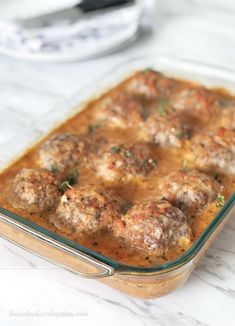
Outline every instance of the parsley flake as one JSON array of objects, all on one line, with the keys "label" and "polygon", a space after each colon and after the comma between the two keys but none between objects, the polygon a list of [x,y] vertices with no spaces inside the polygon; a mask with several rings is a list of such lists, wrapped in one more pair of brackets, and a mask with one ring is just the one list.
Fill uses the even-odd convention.
[{"label": "parsley flake", "polygon": [[148,73],[154,70],[150,67],[148,67],[144,69],[143,72],[144,73]]},{"label": "parsley flake", "polygon": [[52,163],[51,168],[50,166],[50,171],[54,173],[58,171],[58,167],[56,163]]},{"label": "parsley flake", "polygon": [[129,158],[130,157],[132,156],[132,152],[128,150],[125,150],[125,157]]},{"label": "parsley flake", "polygon": [[90,134],[94,134],[96,131],[98,127],[99,129],[99,125],[97,124],[93,124],[95,125],[89,125],[88,128],[88,133]]},{"label": "parsley flake", "polygon": [[217,194],[216,199],[216,207],[220,207],[224,206],[225,202],[225,200],[224,195],[220,194]]},{"label": "parsley flake", "polygon": [[176,133],[176,137],[179,139],[185,139],[189,140],[191,138],[191,134],[190,134],[189,130],[182,130],[184,131],[180,131]]},{"label": "parsley flake", "polygon": [[166,111],[164,107],[162,106],[158,106],[158,110],[161,116],[166,116]]},{"label": "parsley flake", "polygon": [[159,98],[157,101],[157,109],[159,112],[161,116],[165,116],[169,113],[166,110],[167,106],[168,108],[170,104],[170,101],[167,99],[163,98]]},{"label": "parsley flake", "polygon": [[74,168],[76,169],[73,169],[71,173],[68,177],[67,181],[68,181],[70,185],[72,185],[76,184],[77,180],[79,176],[79,172],[78,169]]},{"label": "parsley flake", "polygon": [[68,177],[67,180],[63,181],[59,186],[59,190],[61,193],[65,193],[68,189],[73,189],[73,184],[74,186],[77,182],[77,180],[79,176],[79,172],[75,167],[75,170],[74,168]]},{"label": "parsley flake", "polygon": [[182,165],[182,170],[185,172],[187,172],[189,168],[188,166],[189,162],[187,159],[184,159]]},{"label": "parsley flake", "polygon": [[120,153],[121,148],[118,146],[113,146],[112,148],[111,146],[111,151],[116,154]]},{"label": "parsley flake", "polygon": [[73,189],[73,188],[69,183],[67,180],[63,182],[59,185],[59,190],[61,193],[65,193],[68,189]]}]

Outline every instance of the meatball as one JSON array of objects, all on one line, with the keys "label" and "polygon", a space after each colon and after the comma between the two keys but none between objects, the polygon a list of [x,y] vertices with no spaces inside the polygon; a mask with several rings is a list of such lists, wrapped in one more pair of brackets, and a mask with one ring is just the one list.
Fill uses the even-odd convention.
[{"label": "meatball", "polygon": [[171,247],[178,245],[186,248],[190,244],[191,236],[191,231],[189,225],[187,224],[186,217],[183,212],[166,201],[149,201],[149,202],[137,204],[130,209],[121,219],[113,223],[113,231],[114,235],[124,238],[129,245],[156,255],[161,255]]},{"label": "meatball", "polygon": [[121,199],[101,187],[94,185],[88,185],[78,188],[74,188],[67,191],[62,197],[60,203],[54,216],[50,220],[58,229],[67,230],[72,234],[76,234],[90,232],[96,232],[100,230],[109,228],[111,225],[114,219],[118,218],[121,211],[121,206],[122,202]]},{"label": "meatball", "polygon": [[216,108],[215,104],[216,102],[214,95],[204,88],[200,87],[201,88],[193,88],[188,90],[184,90],[177,94],[175,98],[172,100],[172,104],[175,109],[186,114],[191,117],[197,120],[204,121],[204,122],[209,121],[214,114],[215,114]]},{"label": "meatball", "polygon": [[183,140],[190,138],[191,133],[191,129],[189,125],[184,117],[177,114],[169,114],[165,111],[158,111],[147,119],[144,127],[149,138],[149,140],[161,146],[170,146],[181,147]]},{"label": "meatball", "polygon": [[223,173],[228,174],[235,174],[235,131],[228,129],[224,128],[220,128],[213,134],[205,134],[203,133],[199,135],[194,139],[192,144],[193,156],[194,161],[204,170],[212,170]]},{"label": "meatball", "polygon": [[174,88],[175,84],[172,79],[168,78],[164,76],[160,73],[150,69],[146,69],[146,70],[138,72],[127,84],[126,89],[130,94],[149,100],[155,99],[159,96],[162,97],[169,96],[172,92]]},{"label": "meatball", "polygon": [[198,212],[215,199],[218,193],[222,192],[222,187],[216,180],[209,176],[203,173],[196,170],[186,171],[181,170],[172,174],[166,179],[162,188],[162,195],[175,206],[179,208],[187,215],[191,216]]},{"label": "meatball", "polygon": [[123,92],[120,92],[112,94],[114,95],[105,98],[98,106],[96,117],[99,119],[116,126],[120,128],[134,127],[143,121],[142,115],[143,111],[142,106],[134,99],[129,95]]},{"label": "meatball", "polygon": [[149,145],[142,143],[137,143],[132,146],[126,146],[122,144],[116,144],[110,145],[101,153],[99,158],[95,161],[95,168],[98,174],[108,181],[113,181],[122,179],[124,181],[128,180],[135,176],[145,176],[156,167],[157,163],[155,158]]},{"label": "meatball", "polygon": [[12,190],[13,194],[13,203],[14,207],[24,209],[32,213],[38,213],[49,210],[54,209],[59,201],[61,195],[58,189],[59,183],[58,179],[54,173],[47,171],[41,171],[33,169],[28,169],[24,168],[16,176],[13,182]]},{"label": "meatball", "polygon": [[81,140],[79,136],[74,134],[64,133],[66,134],[60,134],[53,136],[41,145],[39,152],[39,163],[42,168],[52,171],[69,172],[83,160],[86,154],[86,146],[85,142]]}]

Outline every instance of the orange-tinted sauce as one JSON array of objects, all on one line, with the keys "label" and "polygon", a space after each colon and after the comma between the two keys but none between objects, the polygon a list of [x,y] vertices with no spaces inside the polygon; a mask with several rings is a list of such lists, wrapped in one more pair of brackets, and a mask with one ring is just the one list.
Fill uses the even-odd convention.
[{"label": "orange-tinted sauce", "polygon": [[[113,259],[126,264],[138,266],[148,266],[172,260],[183,254],[182,249],[178,248],[173,248],[168,251],[161,257],[156,257],[136,249],[128,247],[122,239],[116,238],[107,232],[87,236],[74,237],[58,229],[49,222],[49,216],[55,212],[39,214],[31,214],[24,210],[12,207],[11,203],[8,199],[11,195],[11,188],[12,182],[16,174],[23,168],[38,168],[37,162],[38,156],[39,143],[26,154],[13,164],[1,173],[0,178],[1,191],[0,196],[0,206],[36,223],[37,224],[56,233],[74,240],[81,244]],[[101,184],[108,188],[113,189],[124,198],[134,204],[147,199],[153,199],[161,196],[158,186],[160,181],[172,172],[181,169],[185,158],[190,151],[191,141],[186,139],[181,148],[168,147],[164,148],[154,145],[153,146],[158,162],[157,168],[144,178],[125,183],[121,182],[117,183],[107,183],[95,174],[93,170],[88,167],[81,167],[78,186],[88,184]],[[97,122],[94,116],[94,107],[100,99],[90,102],[84,110],[71,118],[49,134],[46,139],[52,135],[67,132],[82,135],[86,134],[94,144],[101,136],[113,141],[126,144],[137,142],[139,137],[138,126],[135,128],[119,129],[104,125],[96,127],[92,133],[89,130],[89,126],[97,126]],[[221,208],[217,206],[215,201],[198,215],[193,218],[191,224],[193,237],[192,241],[199,237]],[[226,200],[231,195],[235,188],[235,176],[219,174],[219,180],[225,187],[224,195]],[[195,130],[213,130],[220,125],[220,115],[213,115],[209,122],[203,124],[194,122]],[[183,90],[194,85],[186,81],[174,80],[177,85],[177,90]],[[223,90],[210,90],[219,98],[235,99]],[[115,91],[124,89],[128,80],[109,92],[104,96],[110,95]],[[153,108],[154,102],[147,102],[140,100],[143,106]],[[188,167],[191,168],[195,167],[193,162],[188,161]],[[211,171],[212,176],[215,172]]]}]

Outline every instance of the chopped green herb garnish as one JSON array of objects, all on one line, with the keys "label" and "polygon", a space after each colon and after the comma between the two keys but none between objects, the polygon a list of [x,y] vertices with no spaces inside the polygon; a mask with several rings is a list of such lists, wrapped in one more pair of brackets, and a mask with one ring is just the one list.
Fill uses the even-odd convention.
[{"label": "chopped green herb garnish", "polygon": [[189,140],[191,138],[191,134],[189,130],[185,130],[183,134],[183,138]]},{"label": "chopped green herb garnish", "polygon": [[125,156],[127,157],[131,157],[132,156],[132,152],[128,150],[125,150]]},{"label": "chopped green herb garnish", "polygon": [[158,110],[161,116],[166,116],[166,111],[164,107],[159,105],[158,108]]},{"label": "chopped green herb garnish", "polygon": [[79,172],[75,167],[75,170],[74,168],[68,177],[67,180],[63,181],[59,186],[59,191],[63,193],[67,191],[69,189],[73,189],[73,187],[71,187],[77,183],[77,180],[79,176]]},{"label": "chopped green herb garnish", "polygon": [[67,180],[70,185],[72,185],[76,184],[77,180],[79,176],[79,172],[78,169],[74,168],[76,169],[73,169],[70,175],[69,175]]},{"label": "chopped green herb garnish", "polygon": [[175,134],[178,139],[181,139],[182,137],[182,132],[181,131],[177,131],[176,134]]},{"label": "chopped green herb garnish", "polygon": [[161,116],[165,116],[169,113],[166,110],[167,106],[168,108],[170,104],[170,101],[167,99],[163,98],[159,98],[157,101],[157,109],[159,112]]},{"label": "chopped green herb garnish", "polygon": [[121,148],[118,146],[115,146],[111,147],[111,150],[112,152],[117,154],[120,153]]},{"label": "chopped green herb garnish", "polygon": [[148,73],[152,71],[153,69],[150,67],[148,67],[142,71],[145,73]]},{"label": "chopped green herb garnish", "polygon": [[220,194],[217,194],[216,199],[216,205],[217,207],[221,207],[224,206],[225,202],[225,200],[224,195]]},{"label": "chopped green herb garnish", "polygon": [[215,180],[219,182],[221,182],[220,177],[218,173],[215,173],[214,176]]},{"label": "chopped green herb garnish", "polygon": [[157,165],[157,160],[153,159],[148,159],[148,164],[152,164],[150,165],[155,166]]},{"label": "chopped green herb garnish", "polygon": [[50,171],[54,173],[58,171],[58,167],[56,163],[53,163],[50,168]]},{"label": "chopped green herb garnish", "polygon": [[219,178],[219,177],[218,173],[216,173],[215,172],[214,177],[217,181]]},{"label": "chopped green herb garnish", "polygon": [[96,130],[98,127],[99,129],[99,125],[95,124],[94,125],[90,125],[88,126],[88,130],[89,134],[93,134]]},{"label": "chopped green herb garnish", "polygon": [[182,170],[185,172],[187,172],[189,168],[188,165],[189,161],[186,159],[184,159],[182,165]]},{"label": "chopped green herb garnish", "polygon": [[122,214],[126,214],[126,213],[131,207],[132,206],[131,203],[128,202],[128,203],[123,204],[121,207],[121,212]]},{"label": "chopped green herb garnish", "polygon": [[179,139],[190,139],[191,137],[191,133],[187,130],[182,130],[184,131],[180,131],[176,133],[176,137]]},{"label": "chopped green herb garnish", "polygon": [[59,190],[61,193],[65,193],[68,189],[73,189],[73,188],[69,183],[67,180],[63,182],[59,185]]}]

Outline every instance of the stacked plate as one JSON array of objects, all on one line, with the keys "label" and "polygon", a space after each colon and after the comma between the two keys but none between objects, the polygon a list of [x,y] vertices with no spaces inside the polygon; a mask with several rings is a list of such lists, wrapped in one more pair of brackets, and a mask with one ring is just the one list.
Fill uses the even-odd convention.
[{"label": "stacked plate", "polygon": [[122,6],[114,7],[104,10],[100,10],[85,12],[78,12],[76,8],[72,8],[46,15],[21,20],[9,21],[0,21],[0,53],[26,59],[46,61],[59,61],[80,60],[104,54],[116,50],[132,41],[137,37],[142,26],[151,20],[148,14],[152,12],[153,1],[140,1],[132,1]]}]

